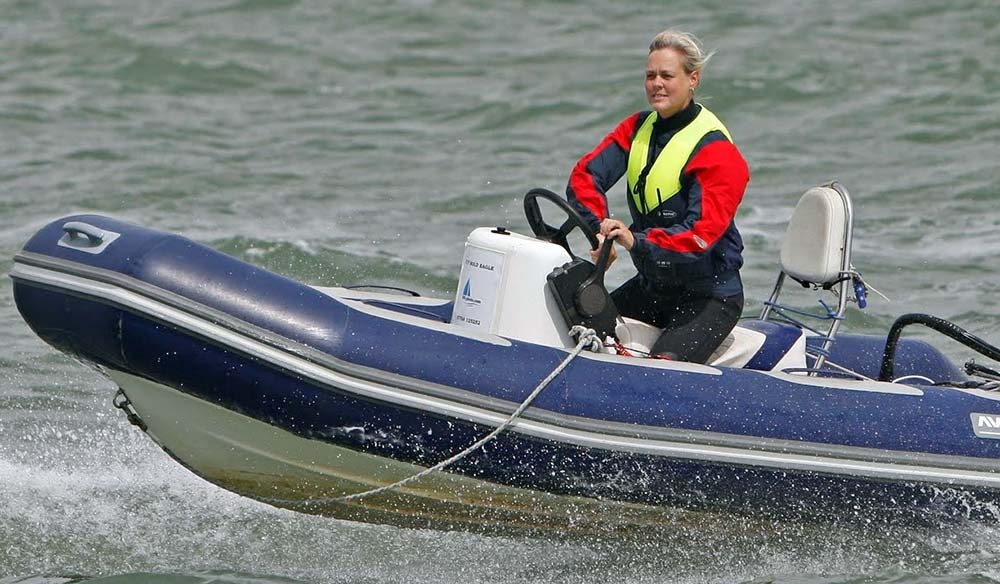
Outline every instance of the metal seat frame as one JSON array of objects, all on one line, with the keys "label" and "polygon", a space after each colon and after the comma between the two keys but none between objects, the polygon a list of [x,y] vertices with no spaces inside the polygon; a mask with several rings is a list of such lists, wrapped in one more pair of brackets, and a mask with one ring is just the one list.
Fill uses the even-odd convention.
[{"label": "metal seat frame", "polygon": [[[817,314],[799,310],[783,305],[778,302],[787,274],[783,268],[779,273],[775,286],[760,315],[760,320],[781,320],[811,331],[823,339],[819,348],[813,348],[807,353],[816,359],[808,374],[815,375],[826,363],[844,317],[848,302],[852,300],[850,283],[859,275],[851,265],[851,254],[853,239],[853,209],[849,193],[837,180],[820,186],[831,188],[840,195],[845,213],[845,226],[840,270],[837,279],[829,282],[807,282],[799,281],[803,286],[815,289],[830,289],[834,286],[838,286],[838,302],[835,311],[820,299],[820,303],[826,310],[826,314]],[[825,332],[806,324],[791,315],[833,321]]]}]

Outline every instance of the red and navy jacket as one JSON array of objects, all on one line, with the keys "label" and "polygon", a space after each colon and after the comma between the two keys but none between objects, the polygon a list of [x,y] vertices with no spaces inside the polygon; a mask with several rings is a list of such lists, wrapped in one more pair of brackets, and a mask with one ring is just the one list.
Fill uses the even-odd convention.
[{"label": "red and navy jacket", "polygon": [[[743,292],[738,270],[742,265],[743,241],[733,220],[749,180],[749,169],[740,152],[724,133],[716,130],[703,136],[691,153],[681,175],[681,191],[645,214],[636,206],[632,196],[627,195],[635,241],[631,256],[638,272],[652,290],[683,289],[724,297]],[[567,198],[595,230],[608,215],[607,192],[626,173],[630,150],[637,130],[651,112],[643,111],[626,118],[589,153],[580,159],[572,171],[567,188]],[[688,107],[667,119],[658,119],[654,124],[647,160],[647,170],[670,138],[694,119],[702,107],[692,101]]]}]

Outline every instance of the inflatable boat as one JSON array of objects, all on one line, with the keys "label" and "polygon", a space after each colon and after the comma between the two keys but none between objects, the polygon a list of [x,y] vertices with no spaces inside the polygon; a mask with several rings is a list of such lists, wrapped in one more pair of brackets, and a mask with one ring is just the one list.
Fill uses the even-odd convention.
[{"label": "inflatable boat", "polygon": [[[16,306],[27,323],[44,341],[102,372],[120,388],[113,402],[171,456],[196,474],[224,488],[277,506],[354,520],[420,527],[589,529],[671,522],[678,508],[776,513],[857,512],[867,517],[935,513],[964,516],[993,508],[1000,498],[1000,373],[973,360],[959,367],[928,342],[901,337],[904,326],[925,325],[994,361],[1000,351],[951,323],[927,315],[905,314],[884,337],[841,333],[846,308],[865,302],[867,287],[850,262],[852,211],[847,189],[833,183],[807,190],[793,213],[781,252],[778,280],[761,316],[744,319],[705,365],[644,357],[659,330],[618,316],[603,284],[608,256],[605,246],[596,265],[573,254],[566,233],[587,226],[559,197],[539,189],[527,193],[525,206],[532,237],[497,228],[478,228],[467,239],[455,297],[436,299],[371,287],[312,287],[263,270],[176,235],[93,214],[64,217],[41,228],[16,255],[11,275]],[[815,314],[783,303],[789,279],[836,300]],[[561,227],[550,226],[542,217],[540,201],[567,214]]]}]

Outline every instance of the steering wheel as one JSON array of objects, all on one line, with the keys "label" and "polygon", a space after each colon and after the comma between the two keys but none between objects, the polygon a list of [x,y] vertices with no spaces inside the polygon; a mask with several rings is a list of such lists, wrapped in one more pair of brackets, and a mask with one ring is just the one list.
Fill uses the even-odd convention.
[{"label": "steering wheel", "polygon": [[[527,192],[524,198],[524,210],[530,228],[538,239],[555,243],[563,247],[571,257],[577,257],[571,250],[568,243],[567,236],[574,228],[579,228],[587,238],[593,250],[599,249],[600,244],[595,233],[577,211],[563,198],[549,190],[541,188],[534,188]],[[567,214],[566,220],[558,229],[546,223],[542,217],[538,202],[539,197],[546,199],[554,204]]]},{"label": "steering wheel", "polygon": [[[527,220],[536,237],[562,246],[574,260],[553,272],[549,277],[549,283],[569,325],[580,324],[593,328],[603,335],[614,335],[615,325],[618,313],[604,283],[604,277],[608,267],[614,239],[606,239],[601,244],[596,234],[573,207],[565,199],[546,189],[534,188],[525,195],[524,206]],[[601,247],[596,266],[576,257],[569,248],[567,236],[577,226],[587,237],[593,251]],[[540,197],[547,199],[567,214],[567,220],[558,229],[549,225],[542,219],[537,199]]]}]

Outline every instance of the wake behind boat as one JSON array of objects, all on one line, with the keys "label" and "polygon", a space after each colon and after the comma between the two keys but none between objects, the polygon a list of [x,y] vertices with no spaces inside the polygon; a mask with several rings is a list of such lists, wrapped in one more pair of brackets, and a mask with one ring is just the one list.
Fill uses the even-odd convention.
[{"label": "wake behind boat", "polygon": [[[390,294],[377,289],[317,288],[279,276],[178,236],[92,214],[62,218],[40,229],[16,256],[12,274],[17,309],[45,342],[96,367],[121,388],[114,403],[182,465],[224,488],[280,506],[356,520],[416,526],[499,529],[514,527],[569,529],[670,522],[672,507],[807,512],[976,514],[1000,502],[1000,397],[995,370],[971,362],[961,369],[928,343],[900,338],[904,326],[926,325],[997,361],[1000,351],[949,322],[923,315],[905,315],[885,337],[839,333],[848,303],[863,302],[867,288],[850,262],[852,212],[848,192],[837,183],[808,190],[795,210],[783,245],[779,279],[760,319],[742,321],[706,365],[641,358],[659,330],[618,316],[603,284],[607,253],[595,265],[575,257],[565,236],[574,226],[586,227],[570,208],[560,229],[544,223],[536,200],[560,198],[536,189],[525,198],[533,238],[490,227],[475,230],[468,238],[454,300]],[[801,313],[778,302],[787,278],[837,294],[838,304],[820,314],[826,328],[806,324]],[[597,352],[582,351],[570,332],[573,325],[591,329],[609,345]],[[454,456],[445,470],[370,496],[342,499],[411,477]],[[468,448],[502,424],[505,430],[475,449]]]}]

